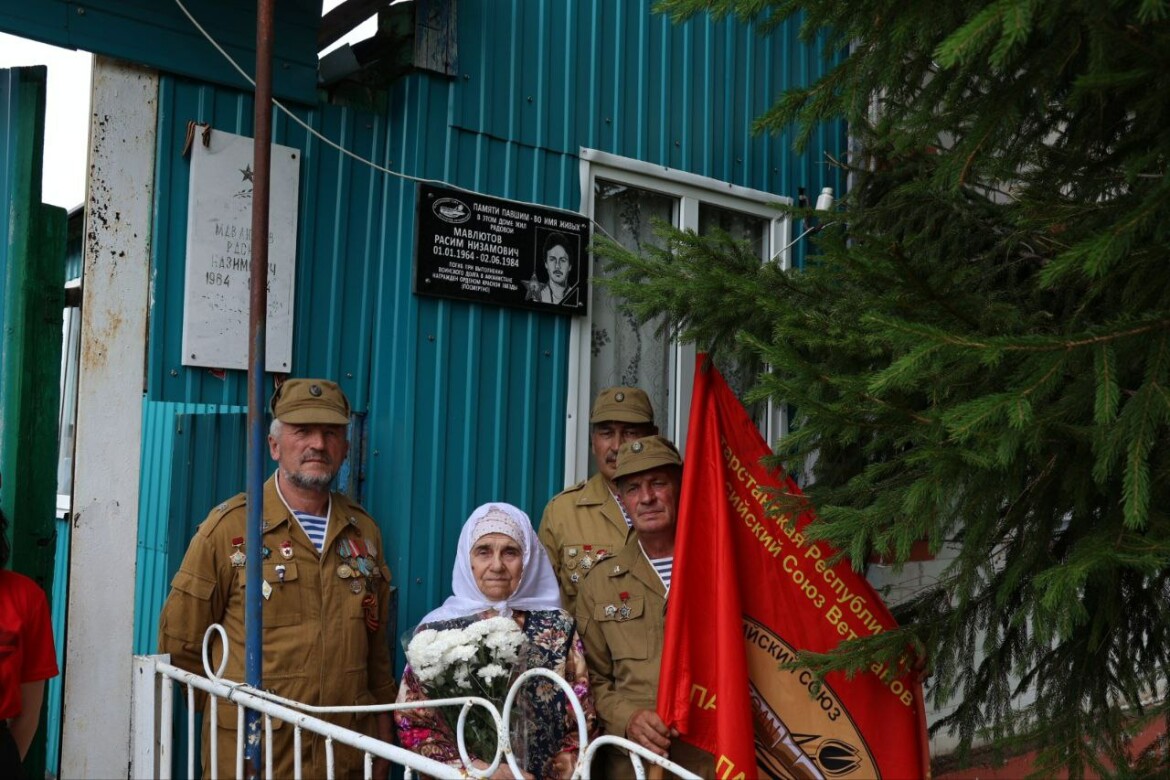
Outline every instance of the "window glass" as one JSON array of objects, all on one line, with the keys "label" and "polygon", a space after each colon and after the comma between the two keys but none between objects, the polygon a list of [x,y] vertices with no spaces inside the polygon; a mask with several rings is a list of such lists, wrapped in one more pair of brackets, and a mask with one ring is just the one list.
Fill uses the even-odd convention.
[{"label": "window glass", "polygon": [[[603,285],[595,285],[592,293],[590,339],[590,399],[595,398],[602,389],[615,385],[636,386],[646,391],[655,409],[656,420],[661,424],[666,420],[671,393],[670,382],[670,343],[656,333],[657,321],[640,326]],[[657,242],[653,230],[656,220],[676,224],[678,199],[633,186],[597,179],[594,185],[594,218],[600,230],[627,248],[637,252]],[[605,276],[602,261],[594,255],[593,279]]]},{"label": "window glass", "polygon": [[[749,242],[754,254],[762,261],[766,261],[767,234],[770,222],[760,217],[703,202],[699,202],[698,234],[707,235],[716,230],[725,231],[733,240]],[[733,363],[725,362],[719,367],[733,393],[742,400],[746,391],[754,384],[760,366],[737,361]],[[762,402],[746,406],[750,415],[767,435],[766,421],[767,405]]]},{"label": "window glass", "polygon": [[699,216],[698,235],[707,235],[714,229],[722,230],[736,240],[750,242],[754,252],[762,261],[767,259],[765,255],[765,242],[770,221],[759,217],[701,202],[699,206]]},{"label": "window glass", "polygon": [[[607,235],[634,252],[643,252],[657,242],[653,229],[657,221],[706,235],[719,228],[737,240],[747,241],[762,262],[772,261],[777,247],[785,246],[791,233],[788,219],[776,205],[791,202],[790,198],[635,159],[582,148],[582,211],[595,221],[595,233]],[[647,392],[654,406],[656,426],[685,452],[697,346],[675,341],[659,331],[659,321],[640,327],[601,284],[589,284],[589,316],[574,319],[570,344],[565,484],[572,484],[595,470],[589,446],[588,418],[593,399],[602,388],[617,385],[639,386]],[[770,443],[785,434],[785,414],[769,404],[749,410]],[[759,368],[720,365],[736,393],[752,385]],[[593,281],[606,277],[603,262],[592,256]],[[774,258],[783,265],[785,256]]]}]

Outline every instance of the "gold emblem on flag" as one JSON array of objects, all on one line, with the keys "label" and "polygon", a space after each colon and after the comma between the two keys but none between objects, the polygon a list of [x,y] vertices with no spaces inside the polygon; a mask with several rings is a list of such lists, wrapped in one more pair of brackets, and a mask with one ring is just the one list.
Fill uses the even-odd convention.
[{"label": "gold emblem on flag", "polygon": [[816,683],[807,669],[776,671],[777,663],[787,663],[795,658],[795,649],[761,623],[745,617],[744,622],[752,711],[756,737],[756,758],[761,775],[801,780],[819,777],[847,780],[855,780],[879,776],[876,762],[869,748],[840,699],[827,683],[810,695],[810,686]]}]

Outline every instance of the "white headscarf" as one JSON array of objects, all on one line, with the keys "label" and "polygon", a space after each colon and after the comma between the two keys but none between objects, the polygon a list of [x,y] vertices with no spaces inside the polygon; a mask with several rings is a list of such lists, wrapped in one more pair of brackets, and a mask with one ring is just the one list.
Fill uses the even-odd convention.
[{"label": "white headscarf", "polygon": [[[427,614],[422,620],[423,624],[449,620],[468,616],[494,608],[501,616],[510,616],[513,610],[558,610],[562,606],[559,586],[543,545],[539,541],[527,514],[515,506],[497,501],[482,505],[473,511],[462,528],[452,575],[452,595],[438,608]],[[503,533],[515,539],[522,546],[523,562],[520,582],[515,592],[505,600],[491,601],[481,591],[472,574],[470,552],[475,541],[487,533]],[[489,511],[495,517],[488,517]]]}]

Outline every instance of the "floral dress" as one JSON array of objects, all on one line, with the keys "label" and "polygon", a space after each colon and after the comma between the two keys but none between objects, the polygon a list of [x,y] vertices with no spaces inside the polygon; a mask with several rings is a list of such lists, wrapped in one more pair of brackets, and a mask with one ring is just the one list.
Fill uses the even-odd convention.
[{"label": "floral dress", "polygon": [[[575,712],[560,687],[551,681],[539,679],[527,683],[517,698],[512,729],[513,749],[517,751],[518,764],[538,778],[557,778],[552,759],[559,753],[569,751],[575,755],[579,745]],[[597,721],[581,639],[576,632],[574,618],[564,610],[527,611],[523,627],[526,641],[520,648],[519,669],[546,668],[557,673],[569,683],[581,704],[590,738],[597,734]],[[395,711],[400,746],[432,759],[459,767],[461,763],[454,733],[438,708]],[[408,664],[397,696],[400,703],[431,698]],[[416,630],[460,628],[495,615],[489,612],[465,618],[422,625]],[[492,756],[470,756],[490,763]],[[458,708],[448,708],[452,717],[457,716]]]}]

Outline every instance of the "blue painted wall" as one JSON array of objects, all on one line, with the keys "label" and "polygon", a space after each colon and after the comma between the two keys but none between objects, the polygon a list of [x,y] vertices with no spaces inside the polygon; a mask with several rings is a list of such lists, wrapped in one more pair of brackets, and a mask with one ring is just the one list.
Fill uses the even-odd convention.
[{"label": "blue painted wall", "polygon": [[[510,500],[538,518],[546,500],[562,487],[570,320],[554,315],[414,296],[411,292],[415,184],[344,158],[277,113],[273,141],[302,148],[294,358],[295,374],[329,376],[340,381],[361,417],[357,492],[381,525],[399,594],[399,627],[408,628],[447,594],[457,532],[470,509],[487,500]],[[461,0],[458,7],[458,74],[454,79],[418,73],[394,84],[384,114],[333,106],[298,111],[302,118],[326,136],[390,169],[494,195],[574,210],[579,209],[579,147],[589,147],[795,198],[799,185],[814,195],[823,186],[843,186],[824,163],[824,152],[843,153],[842,128],[826,128],[804,155],[793,154],[789,135],[753,136],[750,123],[791,83],[813,79],[823,68],[821,54],[797,45],[795,24],[782,25],[765,37],[737,22],[700,19],[679,27],[650,12],[651,0]],[[154,283],[144,417],[144,464],[155,458],[158,467],[144,473],[137,650],[149,651],[161,598],[194,526],[212,506],[236,490],[222,461],[243,458],[242,430],[208,423],[205,456],[189,460],[174,430],[195,403],[201,415],[236,415],[245,402],[246,376],[233,370],[224,380],[180,364],[188,163],[180,154],[188,120],[211,123],[217,129],[251,135],[251,96],[165,76],[160,95],[157,197],[153,247]]]}]

